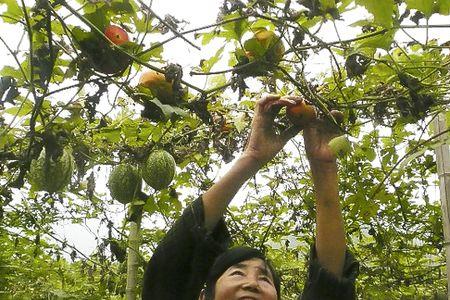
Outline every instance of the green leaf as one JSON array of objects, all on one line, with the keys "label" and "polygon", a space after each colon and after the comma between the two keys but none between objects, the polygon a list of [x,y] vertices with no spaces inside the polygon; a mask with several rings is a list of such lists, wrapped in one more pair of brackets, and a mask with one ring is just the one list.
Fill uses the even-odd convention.
[{"label": "green leaf", "polygon": [[251,24],[251,29],[254,30],[258,29],[259,28],[269,28],[269,30],[273,30],[275,27],[275,26],[272,21],[265,19],[259,19],[257,20]]},{"label": "green leaf", "polygon": [[139,18],[136,16],[134,16],[133,19],[135,27],[137,32],[144,33],[152,31],[153,27],[151,23],[151,19],[145,18],[146,17]]},{"label": "green leaf", "polygon": [[449,15],[450,13],[450,1],[446,0],[406,0],[407,6],[410,9],[415,9],[420,11],[424,14],[426,18],[430,18],[432,14],[437,13],[444,15]]},{"label": "green leaf", "polygon": [[309,18],[302,18],[300,22],[298,23],[303,27],[308,28],[308,29],[313,27],[315,26],[322,21],[322,19],[318,17],[315,17],[311,19]]},{"label": "green leaf", "polygon": [[[155,48],[149,51],[144,50],[140,56],[139,54],[139,59],[145,62],[147,62],[154,58],[158,59],[158,60],[162,58],[162,54],[164,49],[163,45],[160,46]],[[150,44],[150,48],[153,46],[157,45],[157,43],[153,43],[155,44]]]},{"label": "green leaf", "polygon": [[210,43],[211,40],[218,36],[216,32],[214,31],[212,32],[207,33],[203,33],[196,35],[196,38],[201,37],[202,37],[202,45],[204,46]]},{"label": "green leaf", "polygon": [[425,17],[429,18],[433,13],[434,0],[406,0],[407,7],[410,9],[416,9],[422,12],[425,16]]},{"label": "green leaf", "polygon": [[153,99],[149,100],[148,101],[156,105],[162,112],[166,118],[170,118],[173,114],[178,115],[183,117],[187,117],[188,115],[189,114],[182,109],[178,107],[165,104],[162,103],[156,98]]},{"label": "green leaf", "polygon": [[121,127],[122,133],[127,140],[136,140],[138,135],[138,128],[136,124],[132,120],[128,119],[125,119]]},{"label": "green leaf", "polygon": [[370,25],[373,23],[369,20],[363,19],[364,20],[359,20],[350,24],[349,25],[349,26],[354,27],[360,27],[368,25]]},{"label": "green leaf", "polygon": [[89,32],[87,32],[79,27],[75,27],[72,29],[72,33],[74,37],[77,42],[82,42],[80,41],[86,40],[95,39],[95,35],[93,33]]},{"label": "green leaf", "polygon": [[24,100],[24,102],[20,105],[15,106],[4,110],[5,113],[12,115],[16,115],[20,117],[27,115],[31,113],[33,109],[33,103],[29,100]]},{"label": "green leaf", "polygon": [[114,1],[111,5],[108,10],[114,14],[112,15],[120,15],[127,14],[132,15],[135,13],[133,8],[129,1],[125,0],[120,0],[118,1]]},{"label": "green leaf", "polygon": [[339,12],[342,13],[346,11],[348,10],[346,8],[354,1],[352,0],[343,0],[338,8]]},{"label": "green leaf", "polygon": [[211,70],[218,61],[222,58],[222,54],[225,47],[225,45],[224,45],[216,51],[215,55],[210,58],[207,60],[202,61],[201,67],[203,72],[210,72]]},{"label": "green leaf", "polygon": [[208,79],[208,89],[213,89],[222,86],[226,84],[226,78],[225,74],[219,74],[214,76],[213,76]]},{"label": "green leaf", "polygon": [[235,32],[238,39],[240,40],[245,31],[248,27],[248,23],[246,19],[241,19],[241,20],[231,23],[234,24],[234,32]]},{"label": "green leaf", "polygon": [[149,213],[151,214],[157,211],[158,209],[158,207],[155,202],[155,198],[152,196],[150,196],[146,201],[146,202],[143,208],[144,211]]},{"label": "green leaf", "polygon": [[[393,18],[392,16],[396,7],[393,0],[356,0],[356,4],[364,6],[374,17],[374,22],[386,28],[391,28],[393,23]],[[424,0],[417,0],[422,1]]]},{"label": "green leaf", "polygon": [[399,172],[393,176],[395,180],[400,180],[401,178],[401,176],[405,170],[406,166],[412,161],[417,158],[423,155],[428,149],[429,148],[422,148],[424,149],[420,149],[413,153],[412,153],[407,157],[403,160],[397,168],[397,172]]},{"label": "green leaf", "polygon": [[7,11],[2,14],[2,18],[4,22],[14,24],[18,22],[23,16],[23,12],[21,8],[16,0],[0,0],[0,5],[2,4],[6,4],[7,6]]},{"label": "green leaf", "polygon": [[96,134],[95,137],[96,138],[105,138],[108,142],[113,143],[117,143],[120,141],[121,129],[122,128],[103,128],[100,133]]},{"label": "green leaf", "polygon": [[13,144],[14,140],[15,140],[13,135],[9,133],[4,134],[3,132],[0,136],[0,149],[4,149],[5,147],[10,145]]},{"label": "green leaf", "polygon": [[336,2],[333,0],[320,0],[321,6],[324,11],[327,11],[329,9],[336,8]]},{"label": "green leaf", "polygon": [[88,20],[96,27],[101,31],[103,32],[106,27],[110,24],[110,20],[108,19],[104,10],[102,9],[98,9],[93,12],[94,13],[87,14],[86,13],[84,17]]},{"label": "green leaf", "polygon": [[245,113],[240,113],[233,119],[234,125],[239,133],[241,133],[248,125],[247,119]]},{"label": "green leaf", "polygon": [[77,73],[78,69],[77,68],[77,62],[76,60],[72,60],[69,64],[67,69],[63,77],[63,80],[66,79],[74,77]]},{"label": "green leaf", "polygon": [[361,149],[366,158],[370,161],[374,161],[376,157],[376,153],[374,149],[375,148],[362,147]]},{"label": "green leaf", "polygon": [[[240,40],[243,34],[248,27],[248,22],[246,19],[242,19],[237,21],[224,24],[223,27],[224,31],[219,35],[226,38],[228,39],[226,40],[233,40],[231,39]],[[233,13],[235,14],[226,15],[228,16],[224,17],[224,21],[235,18],[240,17],[241,16],[237,13]]]},{"label": "green leaf", "polygon": [[387,50],[389,50],[394,40],[394,36],[395,32],[394,30],[391,30],[386,33],[380,35],[376,35],[362,40],[358,42],[359,44],[360,45],[356,48],[371,48],[375,49],[379,48]]},{"label": "green leaf", "polygon": [[263,47],[259,41],[255,38],[252,38],[244,42],[244,49],[253,53],[256,59],[257,58],[263,57],[267,50],[267,49]]},{"label": "green leaf", "polygon": [[85,4],[83,8],[84,13],[87,14],[95,13],[96,10],[101,8],[105,3],[99,2],[93,3],[89,3],[89,2]]},{"label": "green leaf", "polygon": [[22,72],[18,69],[14,69],[13,67],[9,66],[5,66],[4,68],[0,70],[0,75],[2,76],[15,78],[17,80],[22,81],[24,80]]},{"label": "green leaf", "polygon": [[446,0],[438,0],[437,6],[438,8],[437,12],[443,15],[450,15],[450,1]]}]

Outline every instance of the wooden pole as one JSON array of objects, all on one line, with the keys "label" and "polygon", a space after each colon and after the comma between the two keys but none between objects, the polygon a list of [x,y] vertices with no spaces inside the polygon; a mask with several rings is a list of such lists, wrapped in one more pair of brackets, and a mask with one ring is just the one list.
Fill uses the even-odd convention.
[{"label": "wooden pole", "polygon": [[129,234],[127,258],[127,274],[126,297],[127,300],[136,300],[138,297],[137,289],[138,283],[138,269],[141,263],[140,261],[139,248],[141,244],[141,231],[140,231],[142,215],[142,206],[140,207],[131,207],[130,211],[134,216],[134,220],[129,223]]},{"label": "wooden pole", "polygon": [[[446,253],[447,286],[447,298],[450,300],[450,147],[448,142],[438,146],[435,150],[436,154],[437,170],[438,176],[439,178],[440,194],[442,213],[444,237],[444,246]],[[445,114],[440,114],[436,119],[434,124],[435,126],[435,133],[438,134],[443,132],[448,129],[446,122]],[[440,136],[440,140],[448,140],[449,134],[447,133]]]}]

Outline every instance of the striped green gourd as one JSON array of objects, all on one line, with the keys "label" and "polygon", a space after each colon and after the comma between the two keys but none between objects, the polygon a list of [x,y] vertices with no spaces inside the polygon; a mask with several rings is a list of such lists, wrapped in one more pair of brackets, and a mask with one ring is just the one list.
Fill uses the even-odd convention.
[{"label": "striped green gourd", "polygon": [[171,154],[164,150],[158,150],[151,153],[148,158],[146,162],[142,165],[142,175],[144,180],[148,185],[156,190],[160,190],[168,187],[174,177],[176,164],[174,159]]},{"label": "striped green gourd", "polygon": [[31,189],[35,191],[46,191],[50,193],[53,193],[61,191],[70,183],[74,168],[74,159],[72,155],[72,149],[68,147],[63,149],[62,155],[55,159],[46,153],[45,147],[41,152],[37,159],[33,159],[30,165],[30,170],[28,176],[29,181],[31,185]]},{"label": "striped green gourd", "polygon": [[134,167],[130,165],[126,164],[118,164],[111,172],[108,181],[108,187],[110,191],[112,198],[124,204],[131,203],[141,189],[142,184],[142,180],[138,170]]}]

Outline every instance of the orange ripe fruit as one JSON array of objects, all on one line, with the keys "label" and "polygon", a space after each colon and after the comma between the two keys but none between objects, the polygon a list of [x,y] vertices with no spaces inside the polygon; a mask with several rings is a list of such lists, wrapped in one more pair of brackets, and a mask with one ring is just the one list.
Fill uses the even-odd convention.
[{"label": "orange ripe fruit", "polygon": [[287,116],[290,121],[295,125],[302,127],[303,127],[312,121],[316,119],[317,115],[316,111],[314,107],[314,106],[306,104],[305,101],[302,101],[295,104],[296,105],[288,106],[287,109]]},{"label": "orange ripe fruit", "polygon": [[147,71],[141,75],[139,82],[139,86],[140,85],[149,89],[156,98],[160,101],[165,104],[171,104],[175,101],[174,92],[172,86],[172,81],[167,81],[164,74],[154,71]]},{"label": "orange ripe fruit", "polygon": [[104,33],[107,38],[113,43],[120,46],[121,45],[129,41],[129,38],[127,32],[120,27],[115,25],[110,25],[105,28]]},{"label": "orange ripe fruit", "polygon": [[265,55],[267,60],[274,63],[278,63],[282,58],[285,52],[285,48],[282,42],[279,38],[274,32],[265,29],[261,29],[254,33],[254,38],[256,38],[262,47],[268,50]]}]

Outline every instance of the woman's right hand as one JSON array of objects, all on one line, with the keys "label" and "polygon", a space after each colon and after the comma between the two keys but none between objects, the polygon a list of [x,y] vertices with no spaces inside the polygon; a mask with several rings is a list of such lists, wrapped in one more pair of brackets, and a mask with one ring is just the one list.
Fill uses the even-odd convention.
[{"label": "woman's right hand", "polygon": [[[330,140],[340,135],[340,128],[329,119],[320,117],[304,128],[303,133],[306,153],[310,163],[336,163],[336,156],[329,145]],[[335,111],[331,111],[331,117],[338,123],[342,122],[343,118],[342,112],[334,110]]]}]

